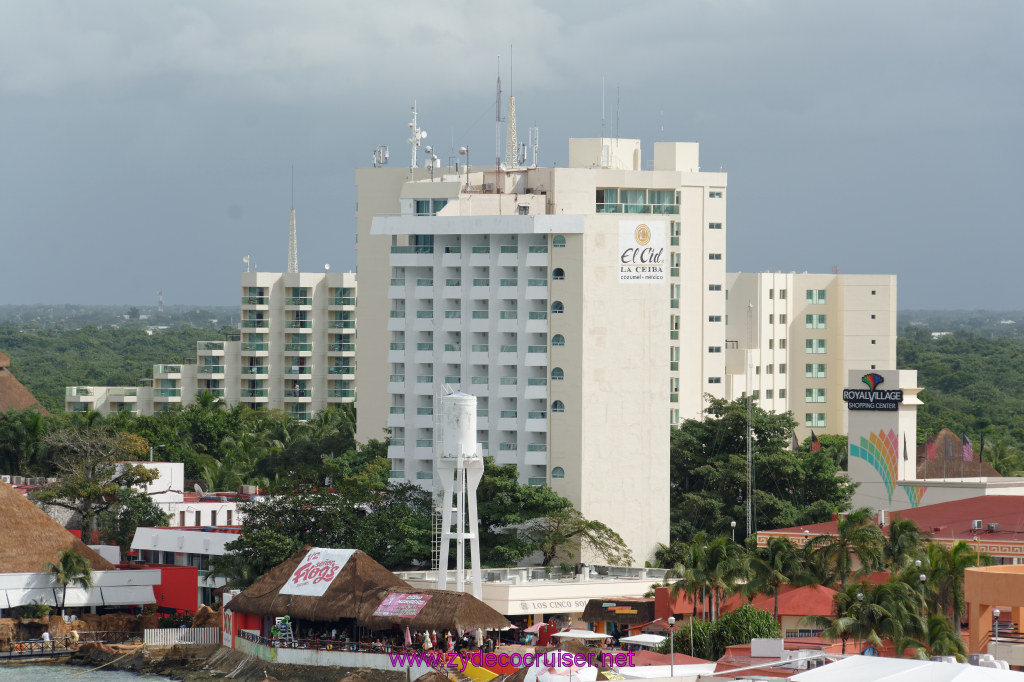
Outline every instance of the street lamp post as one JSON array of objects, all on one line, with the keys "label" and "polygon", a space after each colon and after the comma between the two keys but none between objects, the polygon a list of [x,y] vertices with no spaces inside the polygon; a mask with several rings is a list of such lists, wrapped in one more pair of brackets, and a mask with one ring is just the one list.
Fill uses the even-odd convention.
[{"label": "street lamp post", "polygon": [[734,520],[730,522],[730,524],[732,535],[732,540],[734,544],[735,542],[735,531],[736,525],[737,525],[735,520]]},{"label": "street lamp post", "polygon": [[670,677],[674,677],[674,634],[673,630],[675,622],[675,616],[671,616],[667,619],[669,624],[670,634]]},{"label": "street lamp post", "polygon": [[999,609],[993,609],[993,624],[994,628],[993,645],[993,652],[994,658],[998,660],[998,636],[999,618],[1001,613]]}]

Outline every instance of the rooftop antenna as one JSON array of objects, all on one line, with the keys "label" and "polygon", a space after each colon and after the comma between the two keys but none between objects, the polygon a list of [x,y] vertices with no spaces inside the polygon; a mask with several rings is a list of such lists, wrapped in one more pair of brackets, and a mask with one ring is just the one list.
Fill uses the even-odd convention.
[{"label": "rooftop antenna", "polygon": [[605,79],[606,78],[602,77],[602,95],[601,118],[601,138],[603,139],[605,136]]},{"label": "rooftop antenna", "polygon": [[498,69],[496,93],[496,160],[495,193],[498,193],[499,189],[498,181],[501,168],[500,155],[500,150],[501,146],[500,142],[501,130],[501,91],[500,68],[500,54],[498,57]]},{"label": "rooftop antenna", "polygon": [[158,313],[163,313],[164,311],[163,293],[161,289],[158,293]]},{"label": "rooftop antenna", "polygon": [[539,138],[539,127],[535,126],[530,129],[531,136],[532,158],[532,166],[537,168],[538,164]]},{"label": "rooftop antenna", "polygon": [[251,256],[249,255],[245,255],[242,260],[246,268],[245,272],[250,272],[250,264]]},{"label": "rooftop antenna", "polygon": [[507,120],[506,146],[505,157],[506,168],[513,170],[518,169],[519,165],[519,149],[517,137],[516,120],[515,98],[512,94],[512,48],[510,44],[510,60],[509,93]]},{"label": "rooftop antenna", "polygon": [[291,205],[290,218],[289,241],[288,264],[288,273],[298,273],[297,254],[297,239],[296,224],[294,204],[294,166],[291,167]]},{"label": "rooftop antenna", "polygon": [[380,167],[387,164],[389,159],[389,150],[387,145],[378,145],[373,153],[373,167]]},{"label": "rooftop antenna", "polygon": [[620,88],[617,83],[616,94],[616,110],[615,133],[615,138],[618,139],[619,137],[619,126],[620,104]]},{"label": "rooftop antenna", "polygon": [[408,124],[411,131],[411,136],[407,141],[411,147],[411,153],[410,174],[414,173],[417,163],[417,158],[418,150],[422,142],[427,136],[427,132],[422,130],[418,126],[418,117],[415,99],[412,108],[412,121]]}]

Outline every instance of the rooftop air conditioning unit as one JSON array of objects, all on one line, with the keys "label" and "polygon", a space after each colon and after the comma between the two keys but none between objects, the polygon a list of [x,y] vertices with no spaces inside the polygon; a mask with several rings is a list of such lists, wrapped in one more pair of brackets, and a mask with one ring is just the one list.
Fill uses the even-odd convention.
[{"label": "rooftop air conditioning unit", "polygon": [[999,523],[988,523],[987,526],[987,531],[990,532],[995,532],[999,530]]},{"label": "rooftop air conditioning unit", "polygon": [[982,521],[981,519],[977,519],[972,521],[972,530],[981,530],[982,528]]},{"label": "rooftop air conditioning unit", "polygon": [[4,483],[10,484],[11,482],[11,476],[9,475],[2,475],[0,478]]}]

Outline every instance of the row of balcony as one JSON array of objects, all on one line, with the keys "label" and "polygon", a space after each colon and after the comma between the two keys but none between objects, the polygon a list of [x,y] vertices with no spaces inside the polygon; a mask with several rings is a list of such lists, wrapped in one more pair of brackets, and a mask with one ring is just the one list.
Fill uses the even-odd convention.
[{"label": "row of balcony", "polygon": [[[241,304],[244,306],[268,306],[270,302],[270,296],[241,296]],[[356,297],[328,297],[328,305],[332,307],[350,307],[356,305]],[[285,299],[285,305],[298,306],[308,306],[312,304],[312,297],[290,297]]]}]

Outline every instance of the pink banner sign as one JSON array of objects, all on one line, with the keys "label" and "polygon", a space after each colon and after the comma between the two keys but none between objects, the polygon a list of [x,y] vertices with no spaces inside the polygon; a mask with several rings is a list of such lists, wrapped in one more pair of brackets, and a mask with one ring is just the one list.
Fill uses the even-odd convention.
[{"label": "pink banner sign", "polygon": [[432,595],[424,594],[400,594],[394,593],[386,596],[374,612],[374,616],[390,617],[413,618],[420,612]]}]

